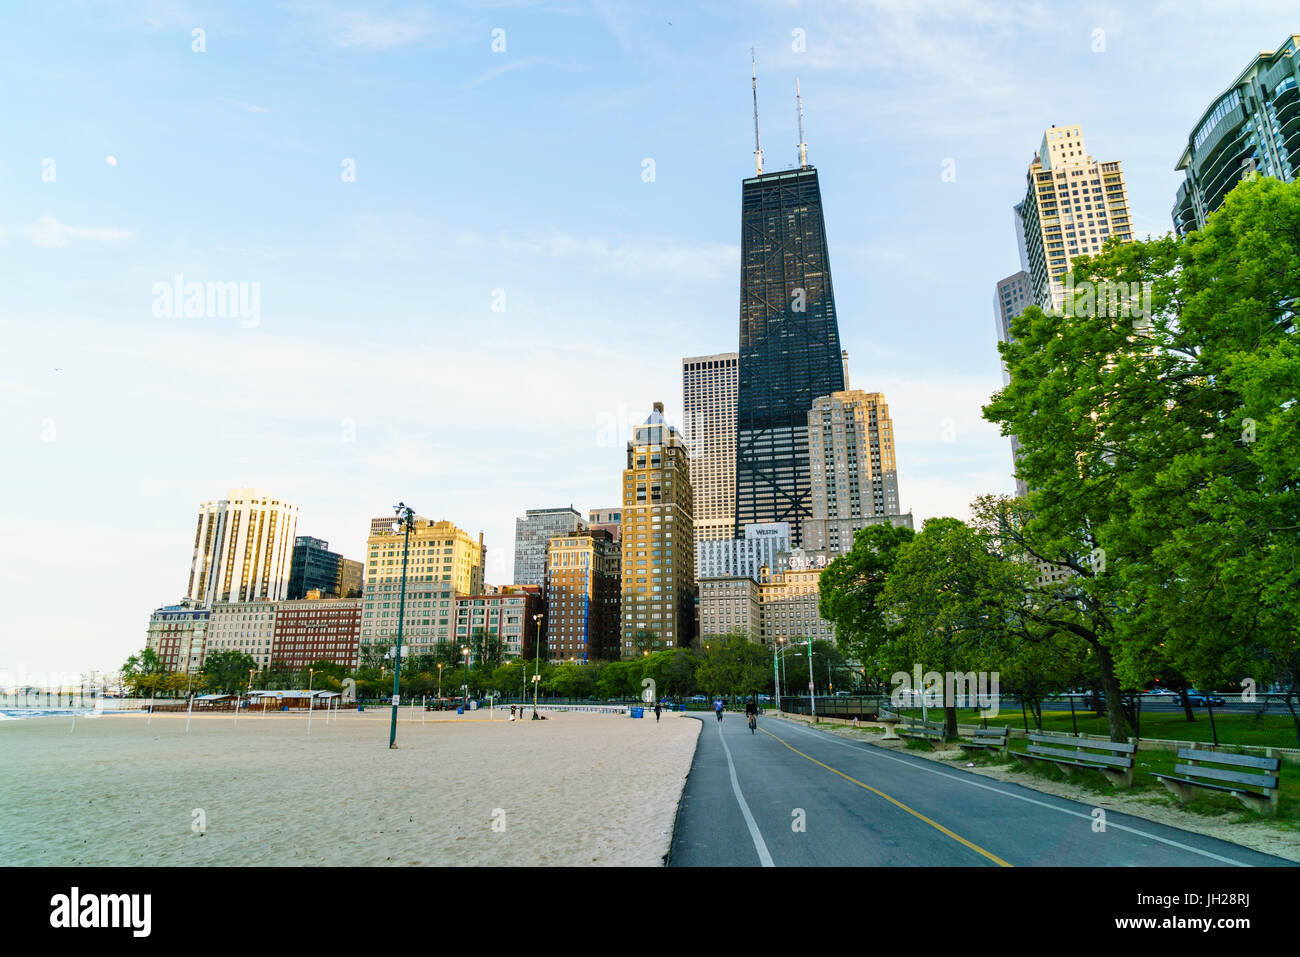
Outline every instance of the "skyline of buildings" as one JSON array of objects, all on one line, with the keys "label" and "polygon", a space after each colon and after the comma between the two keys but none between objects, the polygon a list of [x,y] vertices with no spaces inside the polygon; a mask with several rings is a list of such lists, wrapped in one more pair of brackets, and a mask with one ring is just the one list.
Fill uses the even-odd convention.
[{"label": "skyline of buildings", "polygon": [[[695,635],[694,614],[683,607],[704,580],[745,577],[754,581],[759,636],[779,636],[777,622],[820,628],[819,619],[763,607],[765,594],[809,595],[820,569],[799,564],[811,553],[823,561],[848,548],[856,531],[878,520],[912,525],[900,506],[892,426],[883,394],[848,389],[847,357],[839,343],[819,180],[802,152],[799,168],[747,177],[742,184],[742,261],[740,351],[683,357],[683,429],[679,435],[663,420],[660,402],[629,444],[623,507],[579,513],[575,508],[531,509],[516,524],[514,583],[551,588],[550,560],[558,533],[587,542],[589,568],[610,564],[598,551],[630,530],[634,538],[614,550],[613,577],[622,587],[621,634],[607,642],[591,615],[597,595],[590,581],[559,600],[552,660],[604,658],[619,641],[625,658],[640,632],[652,632],[658,647],[672,647]],[[244,621],[230,605],[279,609],[287,601],[330,602],[348,593],[343,565],[358,566],[309,536],[296,536],[297,507],[253,488],[231,489],[227,499],[201,503],[188,593],[182,603],[157,609],[149,633],[169,659],[192,669],[208,650],[245,649],[264,667],[280,652],[274,620]],[[1109,236],[1132,240],[1131,209],[1120,161],[1095,161],[1077,125],[1048,128],[1026,175],[1027,194],[1013,209],[1022,270],[996,283],[994,306],[997,337],[1007,341],[1010,321],[1030,303],[1057,309],[1064,293],[1060,280],[1078,256],[1096,254]],[[1178,232],[1200,227],[1234,184],[1252,171],[1293,181],[1295,149],[1300,148],[1299,34],[1274,51],[1263,51],[1210,107],[1192,132],[1178,168],[1187,174],[1172,215]],[[408,584],[440,585],[420,590],[411,644],[464,639],[447,616],[467,598],[498,597],[484,580],[486,548],[450,523],[422,520],[424,533],[412,546]],[[395,556],[383,519],[373,519],[355,640],[387,638],[395,628],[390,589]],[[634,443],[648,425],[686,452],[685,467],[642,476],[632,466]],[[656,524],[654,484],[628,492],[629,471],[637,481],[662,477],[661,495],[674,478],[690,501],[671,503]],[[506,637],[500,615],[482,621],[513,655],[526,646],[524,627]],[[751,520],[764,510],[783,515],[788,537],[766,539],[758,533],[782,524]],[[642,549],[639,540],[648,518],[666,534]],[[699,594],[700,634],[718,621]],[[803,428],[790,425],[791,410],[808,401]],[[681,579],[680,563],[689,553],[692,578]],[[304,656],[322,647],[318,641],[303,645]],[[294,542],[285,575],[285,541]],[[362,606],[377,613],[362,626]],[[684,527],[690,526],[690,548],[683,548]]]}]

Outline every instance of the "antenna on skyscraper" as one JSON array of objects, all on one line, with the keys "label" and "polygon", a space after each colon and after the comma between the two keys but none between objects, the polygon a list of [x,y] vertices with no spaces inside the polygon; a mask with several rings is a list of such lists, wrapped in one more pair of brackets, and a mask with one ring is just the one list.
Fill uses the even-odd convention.
[{"label": "antenna on skyscraper", "polygon": [[803,115],[802,104],[799,80],[796,77],[796,96],[798,111],[799,152],[800,168],[804,170],[808,168],[806,143],[804,142],[803,125]]},{"label": "antenna on skyscraper", "polygon": [[755,132],[755,142],[756,174],[762,174],[762,153],[759,134],[756,82],[756,62],[754,56],[754,49],[751,48],[752,82],[752,88]]}]

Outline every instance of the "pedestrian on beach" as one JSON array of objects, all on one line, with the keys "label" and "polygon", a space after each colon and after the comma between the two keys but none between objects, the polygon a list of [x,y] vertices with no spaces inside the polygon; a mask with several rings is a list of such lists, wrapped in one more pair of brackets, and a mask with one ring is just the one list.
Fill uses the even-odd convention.
[{"label": "pedestrian on beach", "polygon": [[655,718],[657,723],[659,722],[660,718],[661,710],[661,706],[659,702],[656,702],[654,709]]}]

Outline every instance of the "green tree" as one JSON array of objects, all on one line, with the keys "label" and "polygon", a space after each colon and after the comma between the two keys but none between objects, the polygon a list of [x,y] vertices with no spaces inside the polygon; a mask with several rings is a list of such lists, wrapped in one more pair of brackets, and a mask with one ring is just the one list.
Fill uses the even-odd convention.
[{"label": "green tree", "polygon": [[133,694],[140,694],[145,690],[142,678],[161,674],[165,671],[162,663],[155,651],[151,648],[146,647],[138,653],[130,656],[123,665],[121,671],[123,684],[130,688]]},{"label": "green tree", "polygon": [[256,662],[250,655],[234,650],[225,650],[207,654],[200,672],[209,688],[216,693],[231,694],[242,691],[249,682],[250,671],[256,671]]},{"label": "green tree", "polygon": [[[1300,565],[1294,559],[1300,515],[1300,484],[1295,481],[1294,437],[1300,429],[1300,349],[1293,322],[1300,274],[1300,185],[1262,178],[1239,185],[1203,230],[1185,238],[1108,245],[1100,257],[1075,261],[1075,297],[1060,314],[1031,308],[1011,325],[1014,341],[1001,347],[1012,381],[985,409],[985,416],[1021,439],[1018,473],[1031,486],[1024,532],[1037,554],[1071,573],[1056,591],[1061,619],[1092,647],[1100,668],[1113,738],[1123,735],[1125,720],[1118,712],[1121,682],[1136,687],[1170,666],[1200,684],[1212,685],[1243,675],[1300,682]],[[1100,306],[1097,292],[1122,284],[1149,284],[1151,306],[1136,317],[1120,303]]]},{"label": "green tree", "polygon": [[[918,664],[923,674],[997,672],[1008,659],[1015,620],[1013,612],[1021,594],[1021,579],[1014,566],[989,551],[983,534],[956,518],[936,518],[926,521],[921,532],[900,548],[880,599],[890,619],[898,622],[887,643],[877,650],[883,664],[905,674],[913,674]],[[948,734],[957,735],[956,703],[944,694],[944,711]]]},{"label": "green tree", "polygon": [[891,641],[897,624],[886,615],[880,604],[886,581],[896,561],[899,549],[915,537],[912,529],[884,523],[869,526],[856,532],[851,550],[834,559],[822,573],[819,582],[819,615],[834,625],[838,645],[854,660],[860,664],[871,678],[884,679],[888,674],[879,661],[880,650]]},{"label": "green tree", "polygon": [[696,670],[695,680],[710,695],[744,696],[768,692],[772,687],[773,677],[771,652],[742,632],[734,632],[721,636],[712,638]]}]

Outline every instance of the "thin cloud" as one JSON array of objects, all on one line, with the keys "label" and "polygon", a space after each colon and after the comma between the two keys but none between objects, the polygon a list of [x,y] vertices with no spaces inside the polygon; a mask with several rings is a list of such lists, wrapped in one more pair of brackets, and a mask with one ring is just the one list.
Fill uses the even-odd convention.
[{"label": "thin cloud", "polygon": [[425,41],[434,35],[434,27],[425,11],[410,10],[397,14],[385,16],[362,11],[355,11],[338,14],[334,17],[333,38],[335,46],[342,48],[380,51],[398,48]]},{"label": "thin cloud", "polygon": [[34,223],[0,228],[0,236],[23,238],[34,245],[45,248],[63,247],[75,241],[110,243],[125,241],[133,235],[133,230],[111,227],[89,227],[66,224],[49,215],[44,215]]}]

